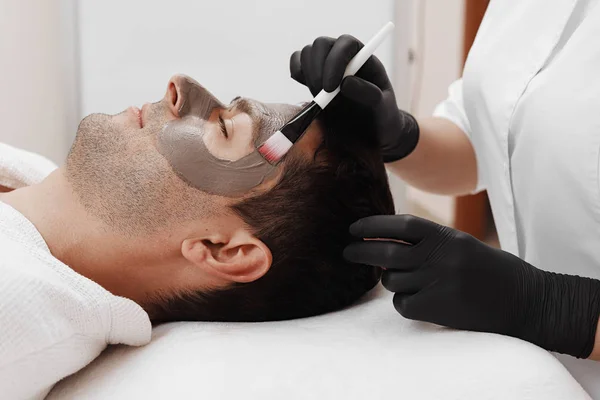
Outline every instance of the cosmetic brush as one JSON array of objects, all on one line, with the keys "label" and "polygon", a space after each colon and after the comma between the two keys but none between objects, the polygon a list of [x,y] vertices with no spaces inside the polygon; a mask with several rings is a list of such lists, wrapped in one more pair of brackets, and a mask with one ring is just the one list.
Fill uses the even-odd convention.
[{"label": "cosmetic brush", "polygon": [[[330,92],[323,90],[306,106],[280,129],[271,136],[263,143],[258,146],[258,152],[262,155],[265,160],[274,165],[279,163],[279,162],[296,142],[300,139],[309,126],[319,114],[336,96],[340,91],[339,85],[334,91]],[[368,59],[393,29],[395,25],[389,21],[351,60],[348,64],[346,68],[343,76],[354,75]]]}]

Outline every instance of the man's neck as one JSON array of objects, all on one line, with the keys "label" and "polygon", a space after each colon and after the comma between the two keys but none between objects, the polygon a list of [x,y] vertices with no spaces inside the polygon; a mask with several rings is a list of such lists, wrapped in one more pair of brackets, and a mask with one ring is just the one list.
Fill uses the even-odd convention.
[{"label": "man's neck", "polygon": [[[62,175],[57,169],[42,182],[38,184],[21,188],[0,196],[0,200],[16,209],[33,223],[44,239],[54,256],[66,262],[73,251],[83,239],[82,235],[86,232],[77,232],[84,224],[74,222],[77,221],[83,222],[80,207],[73,207],[73,200],[70,193],[62,183]],[[65,218],[65,210],[69,210],[70,218]]]},{"label": "man's neck", "polygon": [[144,301],[144,293],[136,293],[130,282],[131,277],[124,271],[134,271],[139,263],[145,262],[138,255],[143,253],[136,251],[135,246],[131,240],[111,231],[107,226],[87,213],[78,201],[62,170],[58,169],[39,184],[0,194],[0,200],[14,208],[26,217],[38,230],[54,256],[77,272],[96,282],[115,294],[126,296],[140,303]]}]

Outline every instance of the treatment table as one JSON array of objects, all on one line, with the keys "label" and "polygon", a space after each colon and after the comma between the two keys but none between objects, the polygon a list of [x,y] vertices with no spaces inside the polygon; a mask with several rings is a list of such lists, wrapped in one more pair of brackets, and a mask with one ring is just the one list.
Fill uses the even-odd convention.
[{"label": "treatment table", "polygon": [[519,399],[570,400],[591,398],[554,355],[526,342],[498,335],[457,331],[405,319],[394,310],[390,294],[378,285],[357,304],[339,312],[298,320],[262,323],[222,323],[190,322],[172,323],[155,327],[151,344],[140,348],[112,346],[86,368],[56,385],[47,399],[193,399],[391,399]]}]

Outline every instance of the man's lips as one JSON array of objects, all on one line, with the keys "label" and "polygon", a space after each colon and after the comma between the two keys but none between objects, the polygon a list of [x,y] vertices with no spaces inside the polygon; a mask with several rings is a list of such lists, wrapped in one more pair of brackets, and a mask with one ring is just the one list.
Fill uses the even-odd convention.
[{"label": "man's lips", "polygon": [[140,128],[144,127],[143,126],[142,112],[141,111],[138,107],[131,106],[128,110],[136,120]]},{"label": "man's lips", "polygon": [[149,103],[145,103],[142,107],[140,116],[141,120],[142,128],[144,124],[145,123],[143,122],[147,120],[147,115],[148,111],[147,109],[152,105]]}]

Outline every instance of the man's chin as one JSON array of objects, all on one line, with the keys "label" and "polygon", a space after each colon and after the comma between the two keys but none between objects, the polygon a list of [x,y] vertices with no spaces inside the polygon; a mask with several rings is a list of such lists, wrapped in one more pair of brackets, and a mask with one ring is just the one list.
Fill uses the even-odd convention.
[{"label": "man's chin", "polygon": [[105,154],[109,151],[118,149],[119,145],[115,141],[120,141],[117,126],[113,120],[113,116],[106,114],[95,113],[87,116],[81,120],[78,127],[75,139],[71,147],[67,160],[67,165],[76,160],[81,162],[92,155],[101,153]]},{"label": "man's chin", "polygon": [[91,132],[97,132],[102,130],[102,127],[107,125],[111,120],[112,116],[108,114],[100,113],[93,113],[88,115],[81,120],[77,130],[78,135],[82,133]]}]

